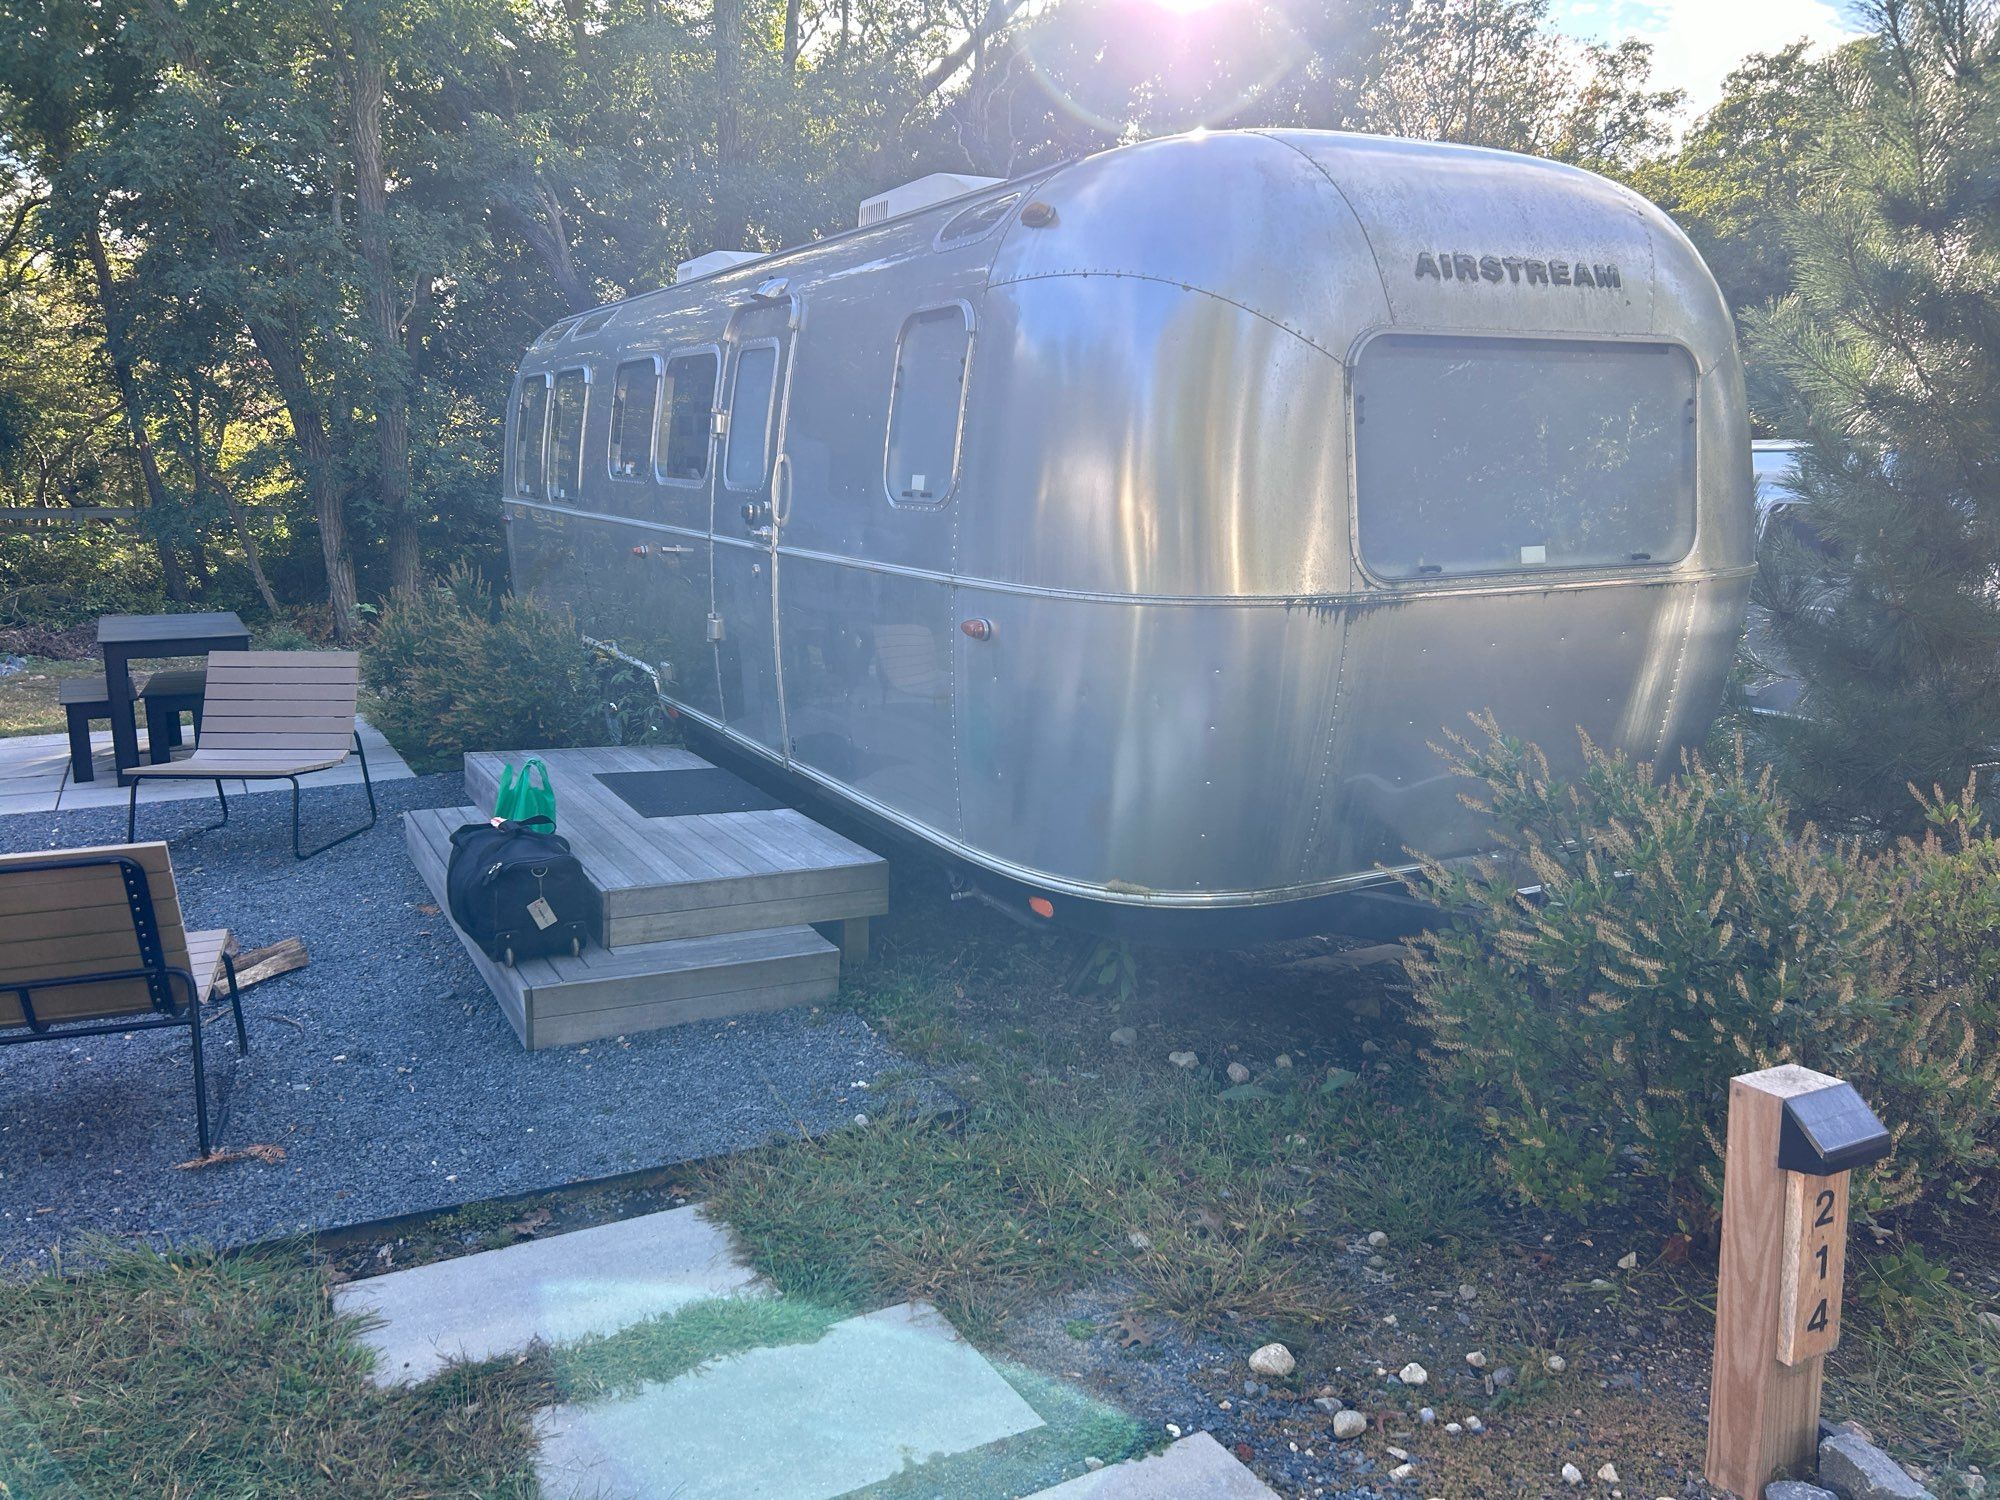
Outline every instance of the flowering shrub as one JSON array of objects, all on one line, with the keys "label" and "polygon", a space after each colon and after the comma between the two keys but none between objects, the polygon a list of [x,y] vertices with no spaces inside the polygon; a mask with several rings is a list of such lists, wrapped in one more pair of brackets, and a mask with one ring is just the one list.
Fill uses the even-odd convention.
[{"label": "flowering shrub", "polygon": [[1790,1061],[1849,1079],[1872,1102],[1896,1136],[1895,1153],[1857,1185],[1856,1211],[1883,1215],[1929,1192],[1935,1207],[1976,1193],[1997,1161],[2000,1048],[1995,1039],[2000,850],[1962,807],[1934,802],[1931,835],[1875,854],[1795,824],[1769,773],[1750,774],[1740,759],[1717,771],[1690,755],[1670,778],[1586,743],[1581,774],[1559,779],[1543,753],[1480,719],[1477,738],[1455,738],[1447,756],[1476,789],[1467,799],[1492,817],[1496,854],[1456,866],[1423,857],[1412,888],[1453,914],[1447,925],[1416,940],[1408,968],[1441,1095],[1467,1110],[1492,1147],[1499,1176],[1525,1202],[1578,1214],[1621,1197],[1637,1177],[1662,1183],[1692,1228],[1708,1231],[1718,1208],[1728,1078]]}]

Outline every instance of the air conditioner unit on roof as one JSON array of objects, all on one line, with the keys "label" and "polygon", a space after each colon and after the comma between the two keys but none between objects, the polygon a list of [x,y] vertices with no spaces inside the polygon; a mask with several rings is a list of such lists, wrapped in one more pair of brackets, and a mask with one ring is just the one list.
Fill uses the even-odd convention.
[{"label": "air conditioner unit on roof", "polygon": [[737,250],[715,250],[679,263],[676,269],[676,284],[715,274],[764,257],[763,253]]},{"label": "air conditioner unit on roof", "polygon": [[864,199],[859,206],[858,224],[863,227],[1000,184],[1004,179],[956,173],[933,173]]}]

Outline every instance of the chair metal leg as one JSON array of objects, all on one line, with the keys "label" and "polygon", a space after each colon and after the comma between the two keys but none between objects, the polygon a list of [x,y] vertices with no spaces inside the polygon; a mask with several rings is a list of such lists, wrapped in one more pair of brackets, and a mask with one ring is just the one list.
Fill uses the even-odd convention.
[{"label": "chair metal leg", "polygon": [[357,730],[354,737],[360,761],[369,809],[369,817],[365,823],[336,838],[308,850],[301,847],[300,804],[300,786],[297,776],[288,777],[292,785],[292,833],[295,858],[301,860],[314,856],[364,833],[376,826],[379,812],[363,747]]},{"label": "chair metal leg", "polygon": [[225,951],[223,961],[238,1042],[239,1056],[248,1055],[247,1037],[242,1009],[236,971],[232,956]]},{"label": "chair metal leg", "polygon": [[135,841],[136,817],[136,805],[140,779],[135,777],[130,781],[128,804],[128,822],[126,842],[131,843]]},{"label": "chair metal leg", "polygon": [[192,1045],[198,1128],[199,1155],[204,1158],[210,1154],[210,1137],[205,1072],[201,1014],[199,1004],[189,995],[189,1021]]}]

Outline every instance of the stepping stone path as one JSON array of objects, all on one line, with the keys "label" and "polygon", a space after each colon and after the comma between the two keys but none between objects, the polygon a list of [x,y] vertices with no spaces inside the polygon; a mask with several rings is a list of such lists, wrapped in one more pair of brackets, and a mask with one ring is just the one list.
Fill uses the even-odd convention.
[{"label": "stepping stone path", "polygon": [[[934,1458],[968,1453],[1044,1425],[1034,1408],[931,1305],[911,1301],[836,1323],[814,1342],[753,1349],[719,1357],[673,1379],[647,1383],[630,1395],[546,1409],[538,1417],[540,1485],[549,1500],[711,1500],[756,1495],[762,1500],[828,1500]],[[420,1383],[455,1358],[481,1359],[619,1330],[701,1300],[767,1294],[724,1230],[692,1206],[387,1274],[336,1289],[338,1310],[379,1320],[362,1338],[376,1351],[378,1384]],[[1271,1491],[1207,1434],[1197,1433],[1154,1455],[1086,1473],[1041,1492],[1034,1500],[1151,1500],[1198,1494],[1218,1500],[1276,1500]]]},{"label": "stepping stone path", "polygon": [[421,1383],[456,1358],[477,1361],[525,1350],[531,1342],[564,1343],[592,1334],[606,1335],[704,1298],[762,1292],[726,1232],[689,1206],[386,1274],[336,1288],[334,1305],[341,1313],[369,1315],[381,1322],[361,1337],[378,1355],[373,1379],[381,1386]]}]

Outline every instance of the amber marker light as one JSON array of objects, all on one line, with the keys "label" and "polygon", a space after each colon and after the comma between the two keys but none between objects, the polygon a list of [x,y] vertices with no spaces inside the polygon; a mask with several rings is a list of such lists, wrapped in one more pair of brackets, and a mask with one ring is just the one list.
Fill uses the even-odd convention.
[{"label": "amber marker light", "polygon": [[984,641],[992,638],[995,632],[994,624],[988,618],[976,617],[962,621],[960,627],[963,634],[974,640]]},{"label": "amber marker light", "polygon": [[1029,898],[1028,905],[1031,911],[1038,916],[1047,919],[1053,918],[1053,903],[1047,898],[1040,895]]}]

